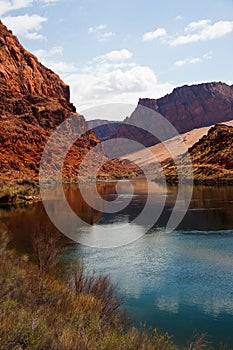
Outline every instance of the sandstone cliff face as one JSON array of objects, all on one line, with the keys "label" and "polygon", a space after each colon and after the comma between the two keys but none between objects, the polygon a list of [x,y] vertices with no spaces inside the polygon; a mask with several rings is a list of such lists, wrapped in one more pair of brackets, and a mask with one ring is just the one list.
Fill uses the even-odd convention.
[{"label": "sandstone cliff face", "polygon": [[111,138],[116,132],[121,124],[120,123],[120,122],[97,119],[94,119],[96,120],[91,120],[87,122],[89,128],[93,129],[98,139],[103,140],[105,140]]},{"label": "sandstone cliff face", "polygon": [[[88,129],[87,123],[83,117],[75,113],[75,108],[70,102],[70,95],[69,88],[59,77],[59,76],[41,64],[36,57],[24,49],[15,36],[0,22],[0,143],[1,147],[0,158],[0,180],[25,179],[37,178],[39,173],[39,167],[40,161],[45,144],[54,129],[68,117],[75,114],[77,121],[76,126],[79,134],[84,134],[72,147],[66,159],[63,170],[63,176],[68,179],[77,177],[79,165],[87,152],[94,146],[100,142],[96,137],[92,129],[85,133]],[[110,171],[119,175],[128,171],[120,162],[110,162],[105,168],[105,173]],[[55,162],[63,145],[58,143],[56,153],[52,156],[51,161]],[[109,160],[102,155],[103,161],[107,162]]]},{"label": "sandstone cliff face", "polygon": [[140,99],[138,104],[145,106],[154,110],[166,117],[176,128],[181,133],[183,133],[197,127],[207,126],[216,123],[233,119],[233,88],[224,83],[218,82],[212,82],[189,86],[185,86],[174,89],[172,93],[165,96],[157,100],[149,99]]},{"label": "sandstone cliff face", "polygon": [[[213,185],[220,184],[233,184],[233,155],[232,151],[233,137],[233,127],[222,124],[217,124],[211,128],[205,136],[204,136],[189,149],[189,153],[192,161],[193,169],[193,174],[191,174],[190,169],[187,165],[187,157],[185,153],[178,161],[177,165],[182,172],[182,177],[184,181],[190,181],[193,176],[194,183],[199,184]],[[163,163],[165,176],[168,183],[178,183],[177,171],[171,159],[168,159]],[[159,180],[159,174],[155,179]]]},{"label": "sandstone cliff face", "polygon": [[[172,123],[179,133],[184,133],[196,128],[212,125],[216,123],[233,120],[233,87],[221,82],[214,82],[189,86],[185,86],[174,89],[172,93],[165,96],[159,99],[147,99],[149,98],[140,99],[137,108],[130,117],[125,120],[125,124],[132,123],[142,129],[146,125],[148,129],[160,136],[161,139],[167,139],[166,129],[156,122],[156,112],[165,117],[168,121]],[[126,125],[122,125],[116,132],[118,137],[132,138],[137,141],[148,147],[158,143],[158,140],[148,133],[143,130],[138,129],[134,127],[130,127]],[[149,114],[147,109],[152,110]]]},{"label": "sandstone cliff face", "polygon": [[[69,87],[60,80],[59,76],[38,62],[36,57],[24,49],[15,36],[13,36],[11,31],[8,31],[6,27],[0,21],[0,79],[2,88],[1,91],[2,96],[7,97],[16,96],[19,98],[25,96],[39,96],[49,98],[54,98],[64,104],[65,108],[69,106],[70,110],[74,111],[74,107],[69,102],[70,95],[69,92]],[[14,112],[21,114],[19,109],[15,108]],[[29,99],[29,103],[37,102]]]},{"label": "sandstone cliff face", "polygon": [[[36,57],[31,54],[23,48],[16,37],[0,22],[0,123],[1,127],[0,132],[0,140],[1,148],[0,159],[1,179],[32,178],[38,176],[40,159],[46,142],[55,127],[76,111],[75,108],[69,101],[69,87],[60,80],[59,76],[39,63]],[[85,122],[83,117],[77,115],[77,119],[79,123],[80,130],[85,130]],[[89,146],[89,141],[83,146]]]},{"label": "sandstone cliff face", "polygon": [[230,126],[217,124],[209,130],[207,135],[202,137],[199,141],[194,144],[189,150],[193,163],[197,165],[203,165],[207,164],[215,166],[215,165],[228,170],[233,170],[233,154],[232,150],[233,140],[233,127]]}]

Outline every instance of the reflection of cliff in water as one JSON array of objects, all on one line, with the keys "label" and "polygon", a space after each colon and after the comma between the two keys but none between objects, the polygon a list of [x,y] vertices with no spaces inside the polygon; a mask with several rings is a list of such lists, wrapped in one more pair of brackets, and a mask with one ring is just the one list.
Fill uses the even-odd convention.
[{"label": "reflection of cliff in water", "polygon": [[[80,192],[79,185],[70,185],[65,187],[65,194],[68,201],[72,209],[81,219],[89,224],[93,225],[98,223],[102,215],[102,213],[90,207],[83,198]],[[117,193],[115,191],[115,183],[98,183],[97,186],[97,189],[100,195],[107,201],[111,194]],[[93,193],[93,187],[97,185],[95,183],[90,183],[85,185],[85,192],[88,198],[92,197],[92,201],[96,202]]]},{"label": "reflection of cliff in water", "polygon": [[[217,187],[195,186],[193,192],[192,200],[188,211],[178,228],[187,232],[196,230],[205,231],[232,230],[233,187]],[[75,184],[65,186],[64,190],[69,203],[74,212],[84,221],[91,225],[101,225],[131,222],[137,217],[143,208],[147,199],[147,186],[145,181],[141,180],[133,180],[134,192],[130,204],[125,208],[119,212],[111,214],[98,211],[90,207],[81,196],[79,186]],[[49,227],[51,223],[43,207],[42,203],[38,202],[31,205],[10,206],[0,207],[0,220],[3,221],[11,232],[13,237],[13,242],[21,251],[29,251],[31,244],[31,236],[40,230],[41,223]],[[177,187],[170,187],[167,194],[166,189],[156,184],[151,189],[158,194],[155,201],[150,208],[151,216],[159,202],[159,198],[166,196],[166,203],[163,211],[156,224],[157,227],[165,227],[171,214],[176,199]],[[129,182],[104,183],[98,183],[97,186],[98,191],[102,198],[108,201],[115,200],[117,196],[116,189],[116,183],[120,190],[120,194],[118,200],[128,195]],[[56,191],[53,191],[53,197],[49,202],[51,207],[62,219],[66,220],[66,216],[63,210],[62,203],[56,197]],[[85,185],[87,194],[95,201],[93,193],[93,187],[96,183],[90,183]],[[65,243],[69,243],[68,238],[64,237]]]},{"label": "reflection of cliff in water", "polygon": [[[194,186],[192,198],[189,208],[184,218],[177,228],[188,232],[188,230],[213,231],[229,230],[233,228],[232,221],[233,195],[233,186],[227,186],[217,187],[209,186]],[[134,194],[131,203],[124,209],[118,213],[114,214],[102,213],[94,223],[103,224],[109,224],[119,222],[130,222],[137,217],[145,205],[147,197],[147,189],[146,182],[141,180],[133,180],[134,188]],[[156,206],[160,205],[159,200],[159,196],[166,196],[166,201],[164,209],[156,224],[159,227],[165,227],[168,221],[174,206],[176,199],[177,191],[177,187],[173,186],[166,189],[160,186],[154,185],[154,191],[159,195],[151,206],[150,211],[152,216]],[[105,200],[115,200],[117,196],[115,189],[115,184],[110,183],[110,184],[99,184],[99,192]],[[119,200],[121,199],[121,196],[127,196],[127,182],[121,183],[121,193]],[[185,191],[190,191],[190,187],[188,186],[183,189],[183,196],[185,199]]]},{"label": "reflection of cliff in water", "polygon": [[[30,253],[32,250],[32,236],[40,232],[41,227],[46,227],[53,230],[54,233],[58,231],[52,224],[44,209],[42,202],[38,202],[32,204],[8,205],[0,207],[0,221],[4,223],[7,227],[12,239],[11,245],[21,251]],[[81,195],[78,185],[68,185],[64,187],[64,191],[71,207],[79,217],[90,225],[97,224],[101,217],[101,213],[89,207]],[[57,215],[63,216],[65,221],[65,214],[63,211],[62,203],[56,197],[56,190],[53,190],[49,203],[52,209],[56,211]],[[110,183],[98,184],[99,192],[101,196],[106,196],[110,193],[114,192],[115,185]],[[62,235],[65,245],[69,244],[69,239]],[[92,186],[95,184],[89,184],[89,195],[92,196]]]},{"label": "reflection of cliff in water", "polygon": [[214,186],[194,186],[193,191],[192,200],[190,204],[189,209],[184,218],[182,222],[178,228],[188,231],[190,230],[211,231],[232,230],[233,228],[232,216],[233,202],[233,186],[212,187]]}]

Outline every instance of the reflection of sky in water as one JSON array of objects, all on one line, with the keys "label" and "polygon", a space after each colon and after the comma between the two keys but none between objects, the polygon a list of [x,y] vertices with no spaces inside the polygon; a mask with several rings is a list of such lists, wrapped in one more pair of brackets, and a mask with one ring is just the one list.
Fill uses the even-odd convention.
[{"label": "reflection of sky in water", "polygon": [[106,251],[98,250],[93,250],[83,247],[79,247],[78,254],[84,256],[85,262],[89,268],[93,267],[110,272],[113,277],[132,298],[140,298],[143,293],[151,294],[155,293],[156,299],[156,305],[161,309],[172,312],[179,309],[177,305],[182,304],[196,305],[202,308],[202,311],[215,316],[219,313],[226,312],[233,315],[233,291],[232,287],[233,275],[233,238],[229,237],[211,236],[206,237],[194,236],[187,236],[177,232],[174,234],[165,234],[157,230],[156,233],[147,235],[138,241],[126,246]]},{"label": "reflection of sky in water", "polygon": [[90,247],[103,248],[116,247],[124,245],[134,241],[138,239],[144,235],[144,230],[141,226],[128,223],[127,217],[118,217],[119,219],[118,223],[113,221],[111,224],[94,225],[86,227],[80,228],[77,230],[78,234],[78,242],[82,244],[87,245]]},{"label": "reflection of sky in water", "polygon": [[231,327],[233,320],[233,235],[206,235],[200,236],[195,234],[185,235],[180,231],[169,234],[164,233],[162,229],[157,228],[154,232],[146,235],[137,241],[126,246],[108,250],[97,250],[81,246],[69,253],[70,257],[77,255],[83,257],[88,270],[94,269],[110,274],[112,279],[127,296],[126,306],[137,323],[146,321],[148,325],[170,331],[175,334],[178,342],[182,342],[190,337],[195,330],[200,333],[207,332],[217,342],[224,338],[233,346],[233,339]]}]

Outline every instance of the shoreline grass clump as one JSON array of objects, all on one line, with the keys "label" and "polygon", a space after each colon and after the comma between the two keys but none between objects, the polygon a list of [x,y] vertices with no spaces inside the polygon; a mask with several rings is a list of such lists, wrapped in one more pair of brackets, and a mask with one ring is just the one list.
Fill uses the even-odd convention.
[{"label": "shoreline grass clump", "polygon": [[[43,265],[43,260],[48,258],[47,254],[41,254],[39,265],[30,261],[27,255],[19,255],[16,251],[8,249],[7,232],[1,232],[0,257],[1,262],[0,277],[0,301],[1,305],[0,322],[0,349],[19,350],[23,349],[34,350],[84,350],[106,350],[124,350],[149,350],[156,349],[170,350],[174,349],[174,345],[170,338],[167,334],[161,336],[156,330],[150,334],[144,329],[140,331],[133,327],[128,326],[124,312],[119,308],[121,302],[116,295],[116,288],[110,281],[108,276],[92,274],[88,276],[85,271],[83,264],[74,262],[70,268],[73,271],[68,283],[53,274],[54,265],[52,257],[47,265]],[[43,239],[33,244],[38,248]],[[53,258],[57,260],[56,253]],[[50,247],[55,244],[55,239]]]}]

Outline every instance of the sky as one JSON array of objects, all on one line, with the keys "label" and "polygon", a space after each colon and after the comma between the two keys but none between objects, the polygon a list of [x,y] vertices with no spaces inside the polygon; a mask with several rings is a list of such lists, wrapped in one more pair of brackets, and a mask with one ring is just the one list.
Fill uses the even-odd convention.
[{"label": "sky", "polygon": [[[165,0],[161,1],[153,0],[44,0],[0,0],[0,17],[2,21],[19,39],[25,48],[36,55],[39,61],[59,74],[63,81],[70,85],[71,93],[71,100],[76,107],[78,112],[104,104],[110,104],[119,103],[136,105],[140,98],[159,98],[172,91],[175,87],[187,84],[215,81],[222,81],[233,85],[233,71],[232,67],[233,47],[233,0],[198,0],[194,1],[180,0]],[[125,117],[119,115],[119,120]]]}]

